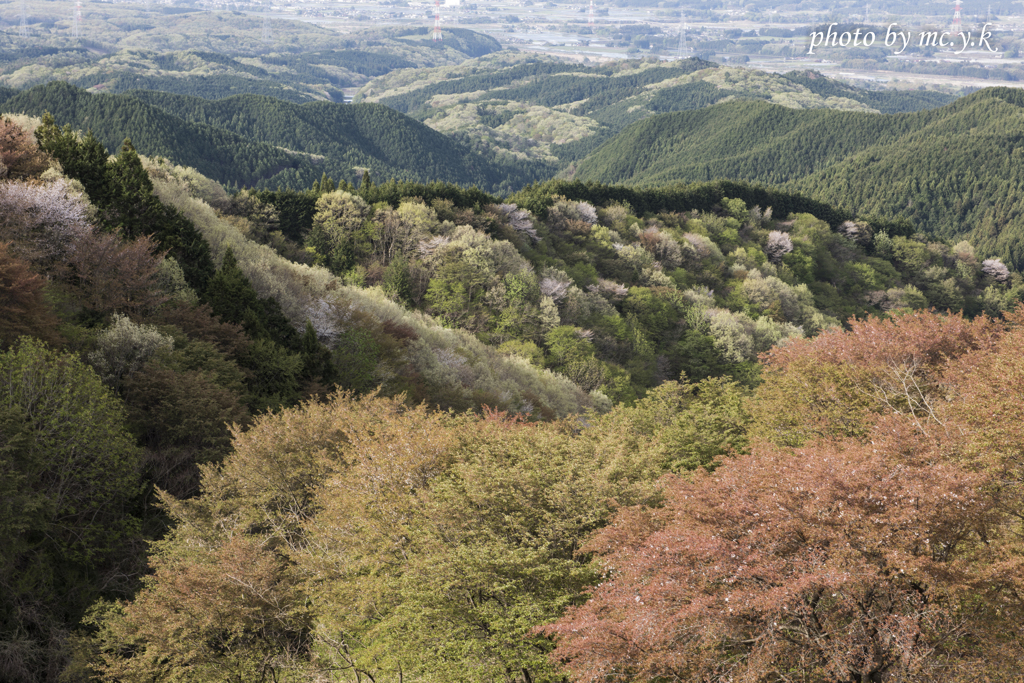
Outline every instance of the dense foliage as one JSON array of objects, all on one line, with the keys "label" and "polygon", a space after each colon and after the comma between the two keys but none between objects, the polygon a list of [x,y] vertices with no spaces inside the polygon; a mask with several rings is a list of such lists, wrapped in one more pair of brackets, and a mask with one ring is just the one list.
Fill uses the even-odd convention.
[{"label": "dense foliage", "polygon": [[69,656],[68,628],[80,621],[88,607],[101,595],[124,597],[130,595],[138,569],[138,521],[136,503],[141,492],[140,451],[125,428],[123,405],[88,366],[73,354],[53,352],[39,341],[26,338],[0,355],[0,537],[4,541],[0,556],[0,642],[3,648],[0,677],[11,682],[56,680]]},{"label": "dense foliage", "polygon": [[1021,194],[1019,162],[1016,151],[1022,101],[1017,91],[996,88],[983,90],[940,109],[911,114],[885,115],[821,110],[799,111],[757,102],[722,103],[705,110],[667,114],[635,124],[582,161],[576,172],[577,179],[638,185],[656,185],[723,178],[781,185],[864,216],[906,217],[924,232],[949,239],[968,239],[979,249],[1020,266],[1022,260],[1020,216],[1016,198]]},{"label": "dense foliage", "polygon": [[[665,479],[665,508],[626,508],[584,548],[600,555],[605,580],[590,592],[588,602],[543,631],[558,638],[554,658],[566,663],[574,681],[740,679],[765,682],[796,673],[808,681],[871,680],[963,681],[1013,678],[1021,656],[1019,526],[1021,484],[1018,451],[1021,439],[1017,392],[999,390],[1020,381],[1020,322],[1024,309],[1017,309],[1008,325],[929,314],[853,322],[851,332],[831,332],[771,353],[765,382],[754,397],[752,430],[760,445],[707,476]],[[780,414],[781,405],[802,409]]]},{"label": "dense foliage", "polygon": [[[795,674],[808,681],[871,680],[886,675],[929,681],[1001,680],[1015,674],[1022,651],[1018,522],[1020,503],[1019,325],[1023,308],[1004,323],[928,313],[863,321],[772,353],[766,382],[745,402],[736,385],[710,380],[695,387],[668,383],[634,406],[581,422],[528,424],[496,412],[483,420],[405,407],[399,400],[344,395],[258,420],[219,468],[204,468],[203,493],[191,502],[162,497],[177,524],[150,559],[154,572],[133,601],[109,606],[99,615],[94,662],[103,680],[310,678],[332,671],[346,679],[450,681],[606,681],[719,679],[730,676],[765,682]],[[788,424],[818,434],[796,449],[778,445],[778,404],[796,404],[805,392],[854,398],[834,401],[826,419],[811,409]],[[688,476],[663,474],[682,452],[708,450],[685,464]],[[700,443],[711,434],[734,435],[720,443]],[[1001,377],[998,394],[984,378]]]}]

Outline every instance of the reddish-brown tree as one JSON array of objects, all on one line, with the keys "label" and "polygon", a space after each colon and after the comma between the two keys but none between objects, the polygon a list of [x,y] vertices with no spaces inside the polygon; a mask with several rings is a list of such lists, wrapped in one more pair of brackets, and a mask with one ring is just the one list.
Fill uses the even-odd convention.
[{"label": "reddish-brown tree", "polygon": [[969,466],[986,470],[997,476],[1004,491],[1024,490],[1024,356],[1020,353],[1024,345],[1024,304],[1006,315],[1007,330],[993,346],[966,355],[950,365],[943,379],[949,389],[949,403],[946,409],[953,445],[948,449]]},{"label": "reddish-brown tree", "polygon": [[158,244],[147,235],[126,243],[117,233],[94,232],[80,239],[68,259],[70,270],[67,280],[76,300],[93,314],[106,315],[117,312],[133,315],[144,315],[169,299],[159,286],[158,277],[162,257],[157,254]]},{"label": "reddish-brown tree", "polygon": [[6,177],[20,179],[39,174],[48,167],[48,155],[39,149],[33,136],[29,134],[16,123],[5,117],[0,120],[0,178]]},{"label": "reddish-brown tree", "polygon": [[4,321],[0,329],[0,348],[10,345],[20,336],[24,335],[36,337],[54,343],[57,339],[57,320],[44,296],[44,282],[41,277],[31,272],[27,263],[13,255],[9,249],[9,243],[0,242],[0,320]]},{"label": "reddish-brown tree", "polygon": [[592,590],[590,600],[544,630],[559,640],[555,654],[577,681],[805,681],[809,682],[932,681],[1007,680],[1024,655],[1020,567],[1005,546],[1013,537],[988,477],[941,461],[929,447],[906,448],[917,430],[902,430],[903,451],[895,454],[888,445],[844,442],[790,451],[765,446],[722,466],[715,474],[667,480],[667,505],[661,509],[626,508],[587,547],[602,556],[609,578]]},{"label": "reddish-brown tree", "polygon": [[850,332],[835,331],[776,349],[768,357],[766,380],[751,403],[756,435],[784,446],[762,444],[708,475],[667,479],[664,509],[628,508],[587,547],[602,556],[608,579],[592,590],[591,599],[545,630],[559,640],[555,655],[581,681],[939,681],[1012,680],[1024,655],[1024,571],[1019,534],[1023,495],[1024,388],[1024,307],[1001,321],[919,313],[888,320],[852,321]]},{"label": "reddish-brown tree", "polygon": [[776,348],[764,355],[764,379],[752,403],[753,435],[778,444],[797,446],[819,437],[867,437],[878,417],[886,415],[907,415],[924,434],[945,423],[939,414],[950,390],[945,374],[949,362],[967,353],[993,348],[1004,330],[1003,323],[983,316],[970,321],[961,315],[943,315],[933,312],[917,312],[889,319],[851,319],[849,332],[838,329],[827,331],[812,339],[799,340]]}]

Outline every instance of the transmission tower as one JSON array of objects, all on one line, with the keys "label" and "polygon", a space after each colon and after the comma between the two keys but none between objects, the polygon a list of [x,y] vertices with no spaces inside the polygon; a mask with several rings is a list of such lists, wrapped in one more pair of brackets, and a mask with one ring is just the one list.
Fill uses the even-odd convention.
[{"label": "transmission tower", "polygon": [[76,39],[81,37],[82,9],[81,0],[76,0],[72,29],[72,37],[76,38]]},{"label": "transmission tower", "polygon": [[28,12],[26,0],[21,0],[20,12],[21,12],[19,32],[20,36],[24,37],[28,37],[28,24],[27,20]]},{"label": "transmission tower", "polygon": [[679,51],[679,59],[683,59],[686,51],[686,38],[685,21],[685,17],[682,17],[680,24],[680,31],[678,51]]},{"label": "transmission tower", "polygon": [[951,33],[953,36],[957,36],[961,35],[961,0],[956,0],[954,11],[953,21],[951,29]]},{"label": "transmission tower", "polygon": [[865,7],[865,11],[864,20],[865,25],[869,24],[870,20],[869,18],[870,14],[870,5],[866,5]]},{"label": "transmission tower", "polygon": [[432,38],[434,42],[442,41],[441,23],[440,8],[440,0],[435,0],[435,18]]},{"label": "transmission tower", "polygon": [[590,0],[589,6],[588,19],[588,26],[593,27],[595,23],[595,9],[594,0]]},{"label": "transmission tower", "polygon": [[272,34],[269,13],[265,13],[263,19],[262,36],[262,40],[268,43],[272,41]]}]

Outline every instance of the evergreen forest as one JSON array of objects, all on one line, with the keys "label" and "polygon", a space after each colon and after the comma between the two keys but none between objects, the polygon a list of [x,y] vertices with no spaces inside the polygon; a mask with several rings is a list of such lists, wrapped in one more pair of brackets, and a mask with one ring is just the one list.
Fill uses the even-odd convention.
[{"label": "evergreen forest", "polygon": [[17,92],[0,104],[0,109],[36,116],[48,112],[77,128],[89,128],[106,149],[115,152],[126,136],[147,156],[173,158],[230,187],[308,188],[324,174],[356,182],[366,169],[379,177],[426,182],[437,181],[509,190],[541,178],[526,164],[495,164],[453,140],[389,108],[376,104],[347,105],[319,102],[297,104],[263,95],[239,95],[211,102],[195,96],[153,92],[94,95],[66,83],[54,82]]}]

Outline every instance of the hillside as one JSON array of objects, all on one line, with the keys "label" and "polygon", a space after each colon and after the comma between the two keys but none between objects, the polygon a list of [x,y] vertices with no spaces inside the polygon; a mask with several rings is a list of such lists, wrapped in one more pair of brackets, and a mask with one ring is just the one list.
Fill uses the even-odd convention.
[{"label": "hillside", "polygon": [[93,95],[63,83],[56,82],[17,93],[0,103],[0,110],[38,116],[47,111],[74,128],[90,128],[108,150],[115,151],[126,137],[130,137],[138,150],[145,155],[173,158],[224,184],[263,187],[307,187],[324,174],[355,182],[366,168],[376,177],[422,181],[434,180],[488,188],[517,187],[536,178],[530,167],[499,167],[447,137],[399,113],[378,104],[346,105],[315,101],[302,105],[255,95],[238,96],[214,102],[192,97],[155,93]]},{"label": "hillside", "polygon": [[1021,194],[1022,167],[1016,150],[1024,130],[1020,115],[1023,103],[1019,92],[1008,89],[985,89],[939,109],[895,115],[824,111],[798,111],[763,103],[722,103],[709,110],[668,114],[634,124],[580,163],[575,177],[582,180],[637,185],[659,185],[717,178],[728,178],[779,185],[796,190],[861,215],[904,216],[925,232],[951,239],[969,239],[982,253],[992,254],[1019,265],[1024,263],[1024,216],[1016,199]]},{"label": "hillside", "polygon": [[[485,193],[448,184],[317,182],[312,189],[229,193],[194,169],[142,157],[127,143],[110,159],[97,138],[23,116],[0,121],[0,467],[1,518],[7,541],[0,549],[0,678],[18,683],[314,678],[351,666],[378,680],[415,676],[428,681],[557,680],[565,665],[594,654],[570,605],[605,604],[617,582],[627,582],[616,618],[651,620],[627,571],[612,576],[578,551],[598,532],[649,535],[654,514],[681,528],[677,538],[615,548],[658,555],[704,524],[748,524],[741,539],[768,534],[749,510],[679,519],[675,511],[700,494],[733,502],[763,495],[765,514],[806,506],[811,538],[835,534],[841,578],[862,562],[845,543],[864,530],[834,516],[855,506],[850,482],[860,487],[866,527],[875,529],[883,511],[906,529],[910,509],[933,511],[907,535],[906,567],[940,526],[963,539],[964,510],[948,505],[952,496],[976,501],[1005,489],[1018,450],[1022,277],[995,260],[979,260],[968,243],[923,242],[898,223],[852,221],[841,211],[792,193],[726,181],[652,190],[558,181],[530,186],[503,202]],[[973,674],[979,657],[999,681],[1019,667],[1016,651],[967,649],[935,661],[946,681],[953,661]],[[1018,543],[1012,514],[1001,527],[998,500],[967,511],[979,544]],[[999,554],[970,582],[940,566],[935,575],[950,591],[985,590],[1004,563]],[[867,548],[871,582],[918,597],[923,587],[876,567],[878,552]],[[973,608],[970,626],[987,649],[986,629],[1010,626]],[[735,665],[735,646],[719,653],[708,644],[695,659]],[[554,644],[535,629],[557,621],[566,638]],[[684,619],[675,596],[658,594],[676,605],[656,619]],[[956,460],[936,465],[936,456],[960,445]],[[338,634],[357,633],[350,647],[336,647]],[[699,546],[717,548],[715,526]],[[967,314],[939,315],[930,305]],[[885,602],[877,618],[895,618]],[[811,579],[795,574],[794,591]]]},{"label": "hillside", "polygon": [[766,101],[797,109],[831,109],[892,112],[914,111],[948,104],[953,97],[933,92],[869,91],[843,84],[809,71],[781,75],[723,66],[695,58],[675,62],[621,61],[595,66],[503,51],[451,67],[395,71],[370,82],[360,90],[356,100],[380,102],[424,121],[427,125],[460,139],[483,153],[542,161],[555,172],[566,168],[631,123],[659,113],[700,109],[718,102],[740,99]]},{"label": "hillside", "polygon": [[[437,181],[480,186],[494,190],[516,188],[527,182],[543,178],[543,170],[529,163],[500,164],[489,161],[450,138],[385,106],[369,103],[350,105],[316,102],[300,105],[254,96],[242,96],[213,102],[206,100],[153,92],[139,92],[131,96],[191,122],[210,125],[284,148],[323,158],[319,163],[322,171],[337,179],[353,180],[360,173],[353,168],[369,168],[375,177],[425,182]],[[285,179],[280,185],[305,187],[311,183],[307,176]],[[267,181],[262,186],[273,187],[275,182]]]},{"label": "hillside", "polygon": [[898,136],[915,125],[905,117],[884,117],[866,112],[804,111],[773,105],[767,102],[733,101],[698,110],[661,115],[635,124],[579,162],[574,178],[579,180],[636,185],[657,185],[723,178],[761,182],[778,185],[795,180],[855,153]]},{"label": "hillside", "polygon": [[[725,100],[750,99],[780,103],[789,107],[902,110],[930,106],[947,97],[933,93],[868,92],[810,74],[777,75],[723,67],[694,58],[674,63],[624,61],[593,67],[505,51],[487,54],[496,47],[486,36],[455,29],[452,42],[462,51],[445,66],[421,69],[415,52],[391,48],[394,40],[414,45],[425,37],[412,29],[348,38],[351,48],[235,56],[194,49],[163,53],[132,48],[104,56],[50,48],[38,48],[40,64],[24,64],[12,57],[2,81],[25,85],[58,75],[95,93],[122,94],[137,100],[81,97],[58,84],[40,85],[17,96],[0,91],[2,108],[37,115],[47,110],[81,128],[103,122],[94,132],[111,151],[120,144],[116,131],[127,131],[144,154],[173,157],[230,186],[305,188],[325,174],[339,180],[355,181],[365,168],[378,178],[451,182],[503,193],[562,174],[571,176],[578,161],[630,123],[663,112],[697,109]],[[372,78],[359,93],[358,104],[348,109],[332,107],[325,99],[342,100],[341,89]],[[382,109],[373,109],[372,102],[419,119],[426,127]]]}]

